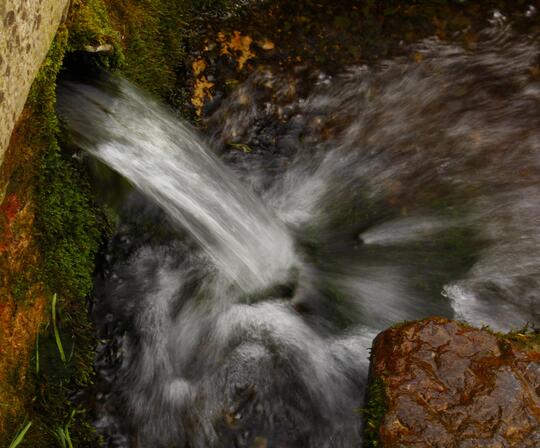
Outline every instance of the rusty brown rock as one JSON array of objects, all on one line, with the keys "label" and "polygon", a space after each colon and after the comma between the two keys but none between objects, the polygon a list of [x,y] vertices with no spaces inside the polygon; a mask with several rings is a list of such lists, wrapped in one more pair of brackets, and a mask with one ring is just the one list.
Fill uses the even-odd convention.
[{"label": "rusty brown rock", "polygon": [[505,337],[442,318],[431,318],[388,329],[378,335],[374,342],[372,352],[371,379],[382,384],[386,395],[386,411],[378,431],[378,441],[371,446],[416,448],[427,447],[521,447],[540,447],[540,337],[536,335],[524,336],[517,334]]}]

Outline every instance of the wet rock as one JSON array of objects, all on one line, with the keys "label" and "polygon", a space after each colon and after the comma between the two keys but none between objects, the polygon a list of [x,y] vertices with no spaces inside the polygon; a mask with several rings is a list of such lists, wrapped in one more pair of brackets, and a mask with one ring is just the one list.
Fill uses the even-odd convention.
[{"label": "wet rock", "polygon": [[442,318],[431,318],[391,328],[379,334],[373,343],[366,425],[368,446],[397,447],[540,447],[540,336],[536,334],[525,335],[517,333],[501,336]]}]

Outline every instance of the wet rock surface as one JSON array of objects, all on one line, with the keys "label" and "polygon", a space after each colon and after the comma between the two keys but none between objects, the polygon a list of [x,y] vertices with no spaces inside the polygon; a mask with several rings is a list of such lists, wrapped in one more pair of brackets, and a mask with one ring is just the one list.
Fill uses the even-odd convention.
[{"label": "wet rock surface", "polygon": [[372,351],[371,382],[382,384],[386,398],[386,409],[378,430],[378,440],[372,440],[370,446],[401,447],[540,447],[540,345],[538,335],[514,333],[507,336],[499,336],[483,329],[478,329],[442,318],[430,318],[386,330],[375,339]]}]

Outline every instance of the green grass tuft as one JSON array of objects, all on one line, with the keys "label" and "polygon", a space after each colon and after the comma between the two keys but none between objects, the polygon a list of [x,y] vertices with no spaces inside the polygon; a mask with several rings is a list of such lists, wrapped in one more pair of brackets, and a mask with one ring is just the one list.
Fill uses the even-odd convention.
[{"label": "green grass tuft", "polygon": [[62,427],[55,428],[54,433],[59,444],[63,448],[73,448],[73,445],[70,434],[69,427],[72,422],[75,415],[75,411],[72,411],[68,423]]}]

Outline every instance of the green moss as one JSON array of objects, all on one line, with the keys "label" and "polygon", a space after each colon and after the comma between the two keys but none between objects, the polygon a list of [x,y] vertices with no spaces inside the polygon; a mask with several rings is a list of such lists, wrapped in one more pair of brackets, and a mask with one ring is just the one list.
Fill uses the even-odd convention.
[{"label": "green moss", "polygon": [[[34,231],[40,254],[39,272],[30,282],[40,281],[49,297],[56,291],[59,296],[59,318],[60,332],[68,361],[64,364],[59,357],[50,321],[43,324],[39,350],[39,371],[28,372],[28,378],[34,378],[33,386],[27,389],[35,395],[28,397],[27,415],[34,423],[24,442],[37,447],[57,446],[54,428],[69,426],[71,438],[75,446],[98,446],[97,437],[86,412],[73,404],[71,400],[73,393],[85,388],[92,382],[95,339],[84,299],[91,291],[95,258],[103,230],[100,226],[98,217],[99,211],[94,206],[91,193],[84,175],[74,163],[62,155],[58,143],[59,125],[55,110],[56,96],[56,80],[68,47],[69,31],[64,25],[59,30],[47,56],[33,84],[27,103],[29,131],[25,138],[26,142],[36,153],[37,166],[28,167],[35,174],[33,198],[35,205]],[[25,276],[13,284],[14,296],[23,296],[30,286]],[[29,366],[38,365],[36,359]]]},{"label": "green moss", "polygon": [[61,26],[58,30],[56,36],[42,65],[32,85],[26,105],[32,110],[34,117],[32,117],[35,133],[29,137],[34,144],[38,138],[37,143],[47,143],[58,133],[58,124],[55,111],[56,91],[56,79],[62,65],[67,45],[69,33],[65,26]]},{"label": "green moss", "polygon": [[56,96],[56,78],[61,68],[68,42],[69,33],[66,27],[61,27],[32,87],[28,103],[33,112],[31,119],[33,126],[34,134],[28,137],[32,144],[41,148],[42,154],[36,188],[36,230],[43,258],[43,271],[45,283],[53,291],[73,297],[85,297],[91,289],[94,258],[98,247],[100,234],[94,209],[89,199],[89,192],[83,176],[72,162],[62,157],[58,143],[59,125],[55,110]]},{"label": "green moss", "polygon": [[540,328],[532,328],[526,325],[523,328],[505,333],[497,332],[488,327],[482,327],[482,330],[488,331],[499,339],[499,344],[502,350],[510,349],[512,344],[523,350],[528,351],[540,352]]},{"label": "green moss", "polygon": [[381,424],[387,411],[388,406],[384,383],[382,379],[378,377],[375,377],[369,382],[367,394],[367,402],[364,411],[364,446],[370,448],[380,447],[379,430]]},{"label": "green moss", "polygon": [[44,259],[44,267],[49,286],[55,291],[75,297],[84,297],[91,291],[94,262],[100,239],[100,233],[95,212],[88,195],[88,187],[79,169],[71,162],[63,158],[58,148],[54,144],[44,156],[39,181],[39,187],[37,223],[41,232],[40,237]]},{"label": "green moss", "polygon": [[190,16],[185,1],[167,0],[113,0],[108,3],[109,15],[116,28],[121,30],[125,59],[121,70],[123,75],[148,91],[167,100],[172,104],[176,104],[184,99],[177,88],[178,74],[183,73],[183,66],[185,58],[185,41],[190,31],[188,24]]},{"label": "green moss", "polygon": [[13,297],[16,301],[20,301],[26,297],[31,285],[26,276],[26,273],[22,273],[17,275],[14,280],[11,286],[11,293]]},{"label": "green moss", "polygon": [[33,110],[32,121],[35,134],[29,137],[33,144],[40,147],[43,152],[36,187],[36,229],[43,258],[43,272],[45,276],[45,282],[53,291],[74,297],[84,297],[90,292],[92,285],[92,275],[95,255],[97,251],[100,237],[95,210],[89,198],[89,191],[83,175],[73,163],[62,156],[58,143],[59,126],[55,108],[56,97],[55,93],[56,79],[61,67],[68,41],[68,31],[64,26],[59,31],[46,59],[32,87],[29,102]]},{"label": "green moss", "polygon": [[124,59],[124,54],[121,42],[121,37],[120,32],[114,29],[109,18],[108,8],[103,0],[73,0],[70,9],[70,15],[68,20],[69,36],[67,52],[81,51],[85,51],[88,46],[98,47],[104,45],[111,45],[112,51],[99,52],[96,57],[96,63],[103,67],[110,69],[115,69],[123,65]]}]

